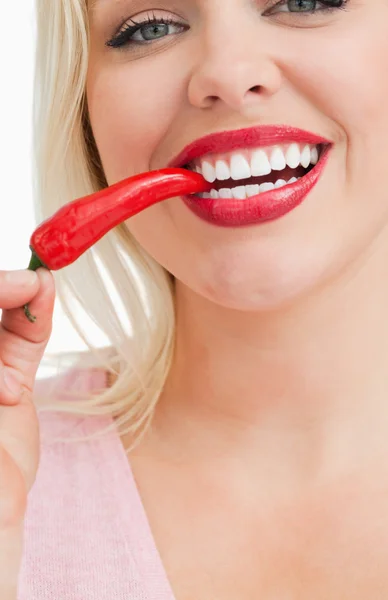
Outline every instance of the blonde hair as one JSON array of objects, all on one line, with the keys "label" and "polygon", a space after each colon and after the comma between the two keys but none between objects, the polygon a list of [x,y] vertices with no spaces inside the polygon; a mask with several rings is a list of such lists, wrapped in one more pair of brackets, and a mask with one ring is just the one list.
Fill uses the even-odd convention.
[{"label": "blonde hair", "polygon": [[[58,355],[54,359],[57,365],[69,359],[79,369],[103,369],[117,376],[115,385],[88,393],[61,391],[61,400],[53,400],[55,387],[48,394],[34,398],[39,410],[64,412],[76,415],[94,416],[109,415],[116,418],[112,426],[96,435],[111,431],[111,427],[120,427],[122,433],[130,432],[136,437],[147,429],[170,367],[173,353],[175,323],[174,302],[174,278],[139,246],[122,223],[107,234],[73,264],[54,273],[57,297],[66,316],[90,352]],[[35,219],[39,223],[50,216],[66,203],[107,186],[101,163],[89,121],[86,94],[89,36],[86,0],[36,0],[36,42],[33,123],[34,178],[33,185]],[[77,312],[80,307],[108,338],[111,347],[99,349],[90,342],[84,329],[85,315]],[[120,297],[130,329],[127,333],[106,285],[107,276]],[[53,359],[46,354],[41,364],[50,364]]]}]

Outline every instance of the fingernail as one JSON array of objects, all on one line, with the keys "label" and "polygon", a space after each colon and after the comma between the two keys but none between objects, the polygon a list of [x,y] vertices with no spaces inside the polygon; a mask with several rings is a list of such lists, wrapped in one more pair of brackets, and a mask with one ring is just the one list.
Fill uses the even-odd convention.
[{"label": "fingernail", "polygon": [[12,271],[6,272],[5,277],[6,281],[13,284],[26,285],[32,285],[36,282],[38,277],[35,271],[24,269],[25,270]]},{"label": "fingernail", "polygon": [[20,381],[14,375],[9,372],[9,370],[5,370],[3,375],[5,384],[9,390],[13,395],[18,396],[21,394],[22,386]]}]

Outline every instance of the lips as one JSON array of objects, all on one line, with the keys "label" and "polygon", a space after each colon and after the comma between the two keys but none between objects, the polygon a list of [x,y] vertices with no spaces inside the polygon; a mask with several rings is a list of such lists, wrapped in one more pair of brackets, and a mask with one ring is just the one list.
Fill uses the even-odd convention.
[{"label": "lips", "polygon": [[277,219],[287,214],[303,202],[319,181],[328,162],[333,142],[311,132],[288,126],[267,126],[223,132],[208,135],[191,143],[168,164],[169,168],[189,168],[197,158],[206,156],[210,161],[216,154],[254,148],[256,152],[261,148],[279,145],[298,143],[310,144],[319,147],[319,158],[317,164],[305,172],[300,178],[294,177],[288,182],[281,180],[275,184],[269,182],[259,185],[251,179],[257,185],[240,185],[234,190],[220,190],[219,194],[214,188],[210,194],[182,196],[181,200],[192,213],[201,219],[213,225],[224,227],[238,227],[258,224]]}]

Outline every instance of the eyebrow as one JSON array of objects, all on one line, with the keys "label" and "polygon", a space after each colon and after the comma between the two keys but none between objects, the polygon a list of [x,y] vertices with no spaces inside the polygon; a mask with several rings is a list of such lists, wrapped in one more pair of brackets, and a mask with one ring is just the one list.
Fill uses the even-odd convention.
[{"label": "eyebrow", "polygon": [[[93,13],[97,6],[103,5],[107,3],[106,0],[86,0],[88,5],[87,10],[88,13]],[[117,0],[116,4],[121,4],[121,0]],[[114,0],[111,0],[111,3],[114,4]]]},{"label": "eyebrow", "polygon": [[[88,12],[92,12],[95,8],[96,6],[105,4],[106,2],[107,4],[107,0],[87,0],[88,8]],[[116,3],[118,5],[123,3],[123,0],[116,0]],[[110,0],[111,4],[113,5],[115,2],[114,0]]]},{"label": "eyebrow", "polygon": [[[113,6],[117,6],[124,5],[128,4],[128,0],[86,0],[87,6],[87,12],[92,13],[97,7],[102,6],[109,4]],[[142,5],[144,2],[144,0],[133,0],[132,2],[137,10],[137,5]],[[161,0],[157,0],[156,4],[160,4]]]},{"label": "eyebrow", "polygon": [[[129,0],[86,0],[87,6],[87,13],[92,19],[93,15],[99,11],[100,7],[109,6],[114,10],[120,10],[120,7],[124,8],[130,3],[131,10],[135,11],[139,10],[140,11],[147,10],[144,6],[144,0],[132,0],[129,2]],[[161,9],[164,5],[163,0],[155,0],[154,4],[155,4],[154,8],[160,7]],[[178,2],[174,1],[173,4],[178,4],[182,0],[178,0]]]}]

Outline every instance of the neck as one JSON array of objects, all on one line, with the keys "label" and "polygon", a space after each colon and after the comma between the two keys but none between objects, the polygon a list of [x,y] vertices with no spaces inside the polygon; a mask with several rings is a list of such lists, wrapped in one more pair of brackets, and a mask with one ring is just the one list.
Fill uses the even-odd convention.
[{"label": "neck", "polygon": [[205,457],[218,442],[228,453],[232,447],[248,450],[251,457],[253,446],[257,456],[274,452],[284,460],[301,459],[306,469],[316,469],[317,464],[330,463],[341,469],[341,463],[361,458],[366,451],[377,452],[388,450],[386,439],[386,423],[388,416],[388,280],[384,252],[371,253],[350,270],[306,298],[277,311],[261,313],[244,313],[222,308],[197,295],[180,283],[176,283],[177,329],[175,359],[157,409],[156,423],[165,429],[167,438],[173,440],[175,435],[182,451],[190,440],[196,439]]}]

